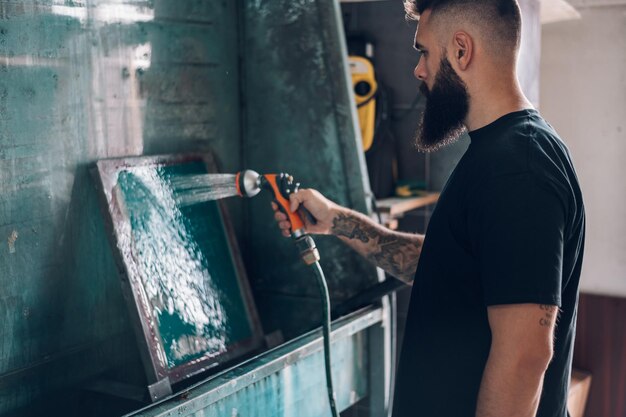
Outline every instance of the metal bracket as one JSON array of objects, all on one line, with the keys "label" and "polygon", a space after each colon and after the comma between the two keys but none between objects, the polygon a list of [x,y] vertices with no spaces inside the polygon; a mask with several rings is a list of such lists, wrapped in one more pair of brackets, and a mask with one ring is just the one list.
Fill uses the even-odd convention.
[{"label": "metal bracket", "polygon": [[155,402],[159,400],[172,394],[172,391],[170,382],[169,377],[166,377],[148,386],[148,390],[151,402]]},{"label": "metal bracket", "polygon": [[272,349],[278,346],[284,342],[284,338],[283,334],[281,330],[276,330],[266,335],[265,336],[265,340],[266,346],[268,349]]},{"label": "metal bracket", "polygon": [[103,379],[98,379],[86,385],[83,389],[84,390],[102,394],[134,401],[140,403],[145,403],[146,399],[145,393],[146,393],[145,387],[135,385],[113,380]]}]

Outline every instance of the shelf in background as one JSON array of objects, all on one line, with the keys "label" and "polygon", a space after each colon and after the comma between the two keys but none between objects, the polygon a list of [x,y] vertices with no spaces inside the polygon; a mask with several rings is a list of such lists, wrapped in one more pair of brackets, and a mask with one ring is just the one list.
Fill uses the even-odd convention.
[{"label": "shelf in background", "polygon": [[434,193],[430,193],[423,196],[415,197],[394,197],[377,200],[376,204],[380,213],[389,215],[389,216],[394,217],[415,209],[430,205],[435,203],[439,200],[440,193],[436,192]]},{"label": "shelf in background", "polygon": [[376,204],[380,217],[379,217],[381,224],[393,230],[397,230],[398,226],[398,219],[402,217],[407,212],[433,204],[434,204],[438,201],[440,193],[435,192],[416,197],[394,197],[377,200]]}]

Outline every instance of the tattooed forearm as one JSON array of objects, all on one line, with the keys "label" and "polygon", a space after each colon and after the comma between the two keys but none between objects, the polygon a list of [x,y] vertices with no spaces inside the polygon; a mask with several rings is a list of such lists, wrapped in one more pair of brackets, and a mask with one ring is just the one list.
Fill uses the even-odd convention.
[{"label": "tattooed forearm", "polygon": [[377,235],[371,226],[362,224],[362,219],[360,219],[355,216],[347,214],[339,214],[333,221],[332,231],[335,235],[347,237],[349,239],[357,239],[363,243],[367,243],[374,239]]},{"label": "tattooed forearm", "polygon": [[352,212],[339,214],[333,221],[332,233],[340,237],[353,248],[374,264],[394,276],[407,282],[411,282],[415,273],[423,241],[423,236],[403,233],[394,232],[377,224],[365,216]]},{"label": "tattooed forearm", "polygon": [[378,242],[378,250],[371,253],[367,256],[370,261],[392,275],[410,282],[415,274],[421,250],[421,245],[416,241],[392,235],[387,236],[381,236]]}]

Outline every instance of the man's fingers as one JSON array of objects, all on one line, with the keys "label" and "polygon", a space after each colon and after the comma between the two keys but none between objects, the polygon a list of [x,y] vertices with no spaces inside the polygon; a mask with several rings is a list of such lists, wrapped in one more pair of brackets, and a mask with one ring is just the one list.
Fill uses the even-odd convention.
[{"label": "man's fingers", "polygon": [[271,202],[271,206],[274,211],[274,217],[277,222],[279,228],[281,232],[282,236],[287,238],[291,236],[291,224],[288,220],[288,218],[286,214],[280,210],[278,206],[275,202]]},{"label": "man's fingers", "polygon": [[288,218],[286,214],[279,210],[278,206],[275,202],[271,202],[272,209],[275,211],[274,216],[282,235],[287,238],[291,236],[291,224],[288,220]]},{"label": "man's fingers", "polygon": [[294,194],[290,194],[290,208],[291,212],[296,212],[296,211],[301,203],[303,202],[302,197],[302,191],[299,192]]}]

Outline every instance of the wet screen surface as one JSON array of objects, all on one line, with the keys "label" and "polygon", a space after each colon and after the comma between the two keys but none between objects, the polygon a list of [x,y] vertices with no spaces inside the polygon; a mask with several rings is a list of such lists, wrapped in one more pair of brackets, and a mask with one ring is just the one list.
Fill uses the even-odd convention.
[{"label": "wet screen surface", "polygon": [[212,359],[216,361],[233,346],[241,344],[253,336],[253,328],[240,286],[228,236],[218,203],[211,201],[190,205],[179,205],[170,184],[176,177],[207,173],[206,166],[201,162],[188,162],[182,164],[127,167],[118,173],[115,193],[127,223],[128,244],[117,247],[130,253],[121,254],[127,263],[132,261],[135,283],[141,285],[143,298],[153,325],[158,331],[164,361],[170,369],[198,359]]}]

